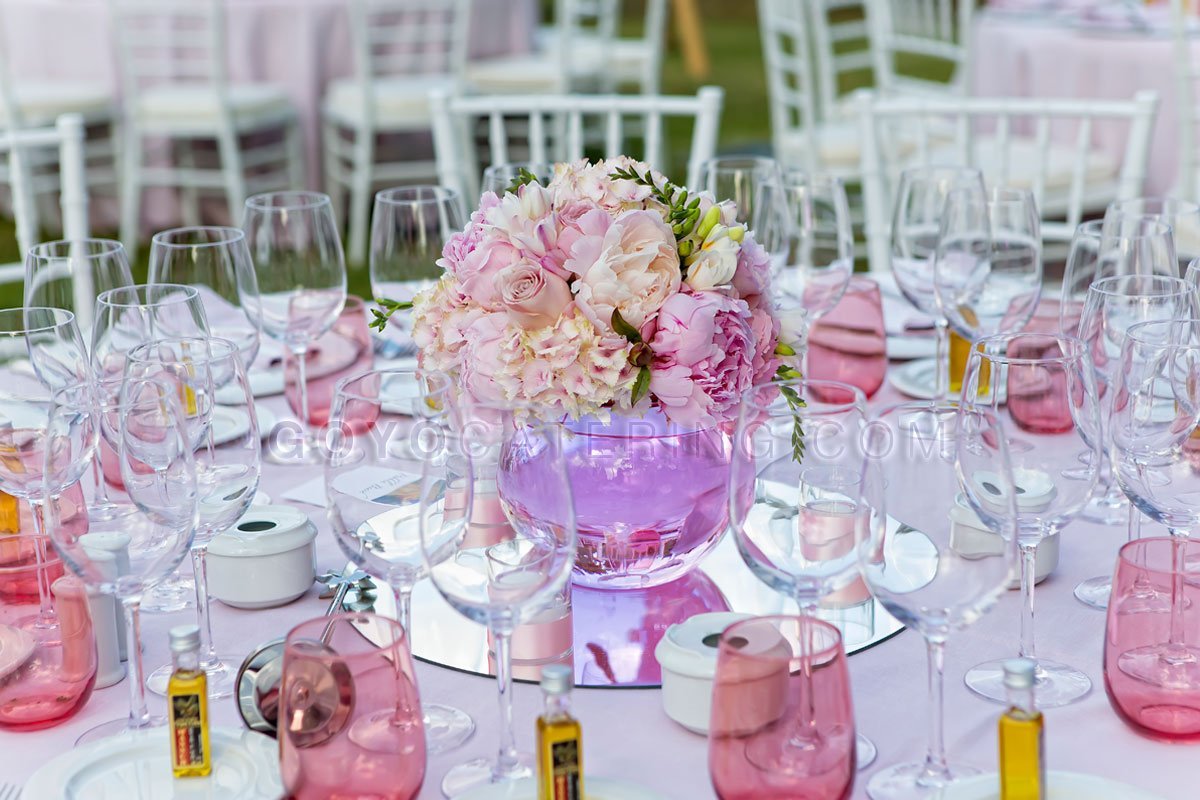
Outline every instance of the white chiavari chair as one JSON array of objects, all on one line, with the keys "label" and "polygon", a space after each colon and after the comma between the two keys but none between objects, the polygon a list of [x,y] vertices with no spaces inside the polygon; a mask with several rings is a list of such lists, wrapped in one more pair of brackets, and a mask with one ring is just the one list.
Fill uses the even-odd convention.
[{"label": "white chiavari chair", "polygon": [[[198,194],[202,191],[223,192],[231,220],[238,222],[246,195],[283,187],[300,188],[304,185],[304,163],[296,111],[283,88],[266,84],[234,84],[229,81],[226,57],[226,29],[223,0],[110,0],[124,100],[121,237],[131,256],[136,252],[140,221],[141,193],[149,185],[181,188],[185,224],[199,224]],[[167,140],[173,147],[176,158],[149,161],[144,157],[155,140]],[[219,165],[200,164],[198,142],[214,144]]]},{"label": "white chiavari chair", "polygon": [[[724,93],[720,87],[705,86],[694,96],[602,95],[456,96],[435,92],[432,96],[435,147],[439,183],[459,190],[464,198],[477,198],[480,173],[485,166],[519,161],[568,161],[584,157],[594,133],[602,141],[595,154],[608,157],[624,154],[639,158],[660,169],[669,169],[665,127],[669,118],[682,118],[692,123],[692,133],[686,168],[688,186],[699,186],[701,164],[714,155]],[[487,164],[478,158],[477,133],[486,127]],[[642,152],[633,151],[630,131],[635,128]]]},{"label": "white chiavari chair", "polygon": [[[1159,101],[1155,91],[1138,92],[1131,100],[1099,101],[1066,99],[881,97],[865,89],[856,95],[862,139],[862,170],[868,249],[872,272],[889,269],[889,240],[894,193],[899,174],[904,168],[932,164],[960,164],[980,168],[988,185],[1026,188],[1032,190],[1042,217],[1041,234],[1046,245],[1067,244],[1085,212],[1101,212],[1112,200],[1139,196],[1146,173],[1150,138]],[[1096,124],[1125,123],[1127,132],[1122,157],[1116,160],[1098,148],[1093,135]],[[904,130],[906,145],[898,145],[895,131]]]},{"label": "white chiavari chair", "polygon": [[349,229],[347,245],[349,260],[355,263],[365,260],[372,189],[379,184],[430,180],[437,170],[431,158],[406,159],[407,151],[389,153],[377,146],[381,135],[431,131],[430,90],[459,91],[466,62],[470,7],[468,0],[353,0],[350,5],[351,36],[356,55],[356,77],[331,83],[323,102],[323,156],[326,189],[339,207],[343,189],[349,193]]},{"label": "white chiavari chair", "polygon": [[[968,0],[870,0],[867,4],[867,18],[870,29],[871,48],[875,59],[876,88],[882,94],[964,94],[970,66],[972,22],[976,3]],[[950,73],[950,81],[932,80],[919,74],[909,74],[902,69],[904,60],[925,62],[925,73],[930,61],[943,64]]]},{"label": "white chiavari chair", "polygon": [[1186,13],[1183,0],[1171,0],[1171,8],[1173,35],[1173,60],[1175,76],[1179,176],[1173,191],[1175,195],[1193,201],[1200,199],[1200,129],[1200,109],[1197,105],[1197,90],[1200,85],[1200,68],[1192,54],[1192,39],[1188,21],[1195,19]]}]

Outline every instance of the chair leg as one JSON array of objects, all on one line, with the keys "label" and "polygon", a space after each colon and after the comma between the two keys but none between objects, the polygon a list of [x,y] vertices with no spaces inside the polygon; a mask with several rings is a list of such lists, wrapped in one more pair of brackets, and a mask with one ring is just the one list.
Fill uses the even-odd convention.
[{"label": "chair leg", "polygon": [[120,166],[121,177],[120,186],[120,237],[131,262],[135,259],[139,242],[140,226],[140,206],[141,196],[140,173],[142,154],[140,148],[140,138],[133,124],[126,122],[123,127]]},{"label": "chair leg", "polygon": [[298,120],[293,118],[285,126],[284,131],[289,189],[298,190],[307,188],[307,174],[301,131]]},{"label": "chair leg", "polygon": [[218,149],[225,184],[230,223],[238,226],[242,217],[246,196],[245,174],[239,144],[239,134],[230,126],[223,126],[218,135]]},{"label": "chair leg", "polygon": [[199,192],[192,180],[196,167],[196,154],[191,140],[181,139],[176,145],[180,163],[185,172],[180,184],[181,209],[184,226],[200,226],[200,215]]},{"label": "chair leg", "polygon": [[343,188],[338,176],[342,165],[339,162],[338,138],[340,131],[336,123],[326,118],[322,124],[322,147],[323,191],[330,196],[334,215],[340,231],[344,229],[345,221],[345,210]]},{"label": "chair leg", "polygon": [[367,241],[372,187],[371,174],[374,158],[374,132],[369,130],[355,130],[355,136],[350,198],[349,257],[351,263],[357,266],[364,263],[367,257]]}]

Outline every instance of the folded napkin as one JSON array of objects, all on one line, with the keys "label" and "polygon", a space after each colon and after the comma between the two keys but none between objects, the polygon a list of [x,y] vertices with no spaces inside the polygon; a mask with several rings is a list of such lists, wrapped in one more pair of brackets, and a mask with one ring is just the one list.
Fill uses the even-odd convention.
[{"label": "folded napkin", "polygon": [[879,284],[881,292],[885,327],[888,336],[921,335],[933,328],[934,322],[932,318],[918,311],[902,295],[891,272],[870,276]]}]

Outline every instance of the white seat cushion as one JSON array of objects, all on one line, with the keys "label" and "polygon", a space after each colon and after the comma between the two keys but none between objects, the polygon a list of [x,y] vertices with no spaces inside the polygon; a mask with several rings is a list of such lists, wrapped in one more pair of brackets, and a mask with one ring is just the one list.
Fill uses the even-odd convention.
[{"label": "white seat cushion", "polygon": [[[45,82],[23,81],[16,87],[15,98],[20,114],[27,125],[39,125],[51,123],[60,115],[66,113],[81,113],[85,118],[111,114],[113,105],[110,91],[105,86],[70,82]],[[5,113],[0,108],[0,123],[5,121]]]},{"label": "white seat cushion", "polygon": [[[210,86],[181,84],[154,86],[139,95],[135,111],[142,123],[169,128],[185,128],[208,129],[217,125],[219,118],[219,102],[215,90]],[[248,129],[263,124],[275,123],[294,115],[289,98],[281,88],[264,84],[242,84],[229,86],[229,99],[235,126],[242,129]]]},{"label": "white seat cushion", "polygon": [[[560,74],[560,60],[553,48],[543,53],[470,61],[466,68],[467,82],[478,92],[494,94],[501,93],[543,93],[563,90],[565,82]],[[594,80],[607,65],[602,50],[583,48],[571,54],[570,62],[573,79]]]},{"label": "white seat cushion", "polygon": [[[1070,188],[1077,155],[1076,149],[1065,145],[1050,145],[1043,170],[1039,169],[1042,161],[1036,142],[1028,138],[1015,136],[1009,139],[1007,150],[1007,175],[1001,174],[1005,156],[999,149],[998,140],[990,136],[981,136],[973,142],[973,163],[983,172],[985,180],[989,185],[1004,185],[1016,188],[1033,189],[1037,170],[1043,172],[1045,193],[1064,192]],[[1105,153],[1094,149],[1085,156],[1085,187],[1093,187],[1116,180],[1120,165]],[[933,152],[929,160],[933,163],[955,163],[959,161],[956,150],[948,147]]]},{"label": "white seat cushion", "polygon": [[[440,89],[455,95],[457,83],[451,76],[429,75],[378,79],[372,82],[373,111],[377,123],[382,127],[397,129],[428,129],[432,123],[428,98],[431,90]],[[356,127],[364,120],[366,94],[358,81],[346,79],[333,82],[327,91],[324,102],[325,113],[346,125]]]}]

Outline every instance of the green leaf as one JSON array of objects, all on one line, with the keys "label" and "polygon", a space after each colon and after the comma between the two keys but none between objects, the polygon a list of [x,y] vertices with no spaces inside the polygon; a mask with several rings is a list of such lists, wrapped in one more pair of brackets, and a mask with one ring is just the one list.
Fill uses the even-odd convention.
[{"label": "green leaf", "polygon": [[632,402],[635,406],[648,391],[650,382],[651,374],[649,367],[644,366],[639,369],[638,375],[634,383],[632,391]]},{"label": "green leaf", "polygon": [[526,168],[522,167],[518,169],[516,177],[512,181],[506,191],[515,194],[521,186],[539,182],[538,177]]},{"label": "green leaf", "polygon": [[376,308],[372,308],[373,320],[369,323],[369,327],[381,332],[384,331],[392,315],[398,311],[409,310],[413,308],[413,301],[396,301],[385,298],[376,298],[376,302],[383,310]]},{"label": "green leaf", "polygon": [[623,336],[629,341],[636,344],[642,341],[642,339],[639,331],[625,320],[623,318],[618,310],[614,308],[611,320],[611,324],[614,330]]},{"label": "green leaf", "polygon": [[[791,439],[794,460],[798,463],[802,462],[805,452],[805,434],[801,417],[799,411],[806,407],[806,403],[793,386],[779,385],[779,389],[793,414],[793,428]],[[800,373],[792,367],[782,366],[777,371],[776,380],[785,380],[796,377],[800,377]]]}]

